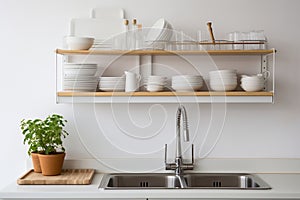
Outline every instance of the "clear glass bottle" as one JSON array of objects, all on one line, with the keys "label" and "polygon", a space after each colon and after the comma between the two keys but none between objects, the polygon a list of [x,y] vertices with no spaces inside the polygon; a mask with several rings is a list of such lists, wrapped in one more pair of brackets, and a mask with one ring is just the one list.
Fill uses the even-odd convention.
[{"label": "clear glass bottle", "polygon": [[142,24],[138,24],[137,26],[136,35],[136,40],[135,49],[143,49],[144,47],[144,37],[143,33]]},{"label": "clear glass bottle", "polygon": [[124,21],[124,32],[122,40],[123,41],[122,50],[128,50],[129,48],[130,41],[129,38],[130,40],[129,33],[129,28],[128,24],[129,26],[129,22],[126,18]]},{"label": "clear glass bottle", "polygon": [[132,21],[132,30],[130,36],[130,50],[135,50],[136,48],[137,31],[137,21],[138,20],[134,19]]}]

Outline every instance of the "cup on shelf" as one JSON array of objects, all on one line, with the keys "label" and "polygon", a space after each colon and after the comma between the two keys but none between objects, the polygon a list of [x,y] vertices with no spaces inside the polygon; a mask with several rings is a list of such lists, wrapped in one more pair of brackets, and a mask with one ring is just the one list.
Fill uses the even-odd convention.
[{"label": "cup on shelf", "polygon": [[137,91],[137,90],[139,87],[139,83],[141,79],[141,76],[138,74],[132,72],[126,71],[125,70],[125,75],[126,79],[125,84],[125,92],[132,92]]}]

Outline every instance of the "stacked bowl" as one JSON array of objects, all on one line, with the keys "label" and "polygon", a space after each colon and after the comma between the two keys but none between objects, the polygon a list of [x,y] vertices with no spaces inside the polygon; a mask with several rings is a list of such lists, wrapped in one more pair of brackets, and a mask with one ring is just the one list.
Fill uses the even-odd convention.
[{"label": "stacked bowl", "polygon": [[177,76],[173,76],[172,79],[172,87],[175,91],[180,92],[189,92],[199,90],[202,88],[203,84],[203,80],[202,76],[198,75],[179,75]]},{"label": "stacked bowl", "polygon": [[256,75],[249,76],[247,75],[242,75],[241,81],[241,85],[242,89],[243,89],[248,92],[253,92],[260,91],[264,89],[265,82],[264,77],[262,74],[258,74]]},{"label": "stacked bowl", "polygon": [[215,91],[231,91],[236,89],[237,85],[237,77],[236,70],[234,69],[230,70],[221,70],[213,71],[209,72],[210,88]]},{"label": "stacked bowl", "polygon": [[99,80],[99,89],[102,91],[108,91],[106,92],[115,91],[124,91],[125,89],[125,77],[123,76],[121,77],[100,77]]},{"label": "stacked bowl", "polygon": [[150,92],[156,92],[163,91],[166,83],[167,78],[162,76],[149,76],[145,83],[146,90]]},{"label": "stacked bowl", "polygon": [[93,64],[73,63],[65,63],[63,68],[64,72],[63,85],[63,90],[70,91],[95,91],[97,87],[97,76],[95,75],[97,71],[97,64]]},{"label": "stacked bowl", "polygon": [[87,50],[91,48],[94,42],[94,38],[86,37],[67,36],[65,39],[65,41],[69,50]]}]

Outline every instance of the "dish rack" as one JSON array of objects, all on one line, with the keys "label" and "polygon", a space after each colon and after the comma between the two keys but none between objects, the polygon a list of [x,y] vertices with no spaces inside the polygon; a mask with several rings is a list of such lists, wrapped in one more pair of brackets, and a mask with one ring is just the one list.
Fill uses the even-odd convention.
[{"label": "dish rack", "polygon": [[261,40],[243,40],[239,41],[217,40],[213,41],[215,42],[209,41],[184,41],[180,42],[176,41],[154,41],[150,47],[150,48],[154,49],[175,50],[263,50],[267,49],[267,41]]}]

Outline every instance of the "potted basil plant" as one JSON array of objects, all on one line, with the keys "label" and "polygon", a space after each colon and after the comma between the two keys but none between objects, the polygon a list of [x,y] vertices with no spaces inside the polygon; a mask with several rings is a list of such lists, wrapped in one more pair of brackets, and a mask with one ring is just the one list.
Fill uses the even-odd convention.
[{"label": "potted basil plant", "polygon": [[63,164],[65,156],[65,150],[62,139],[69,135],[67,131],[64,129],[66,121],[61,115],[54,114],[49,116],[44,120],[39,119],[31,120],[21,120],[21,127],[22,133],[25,137],[23,143],[29,145],[28,152],[32,157],[35,172],[42,172],[43,175],[56,175],[60,174]]}]

